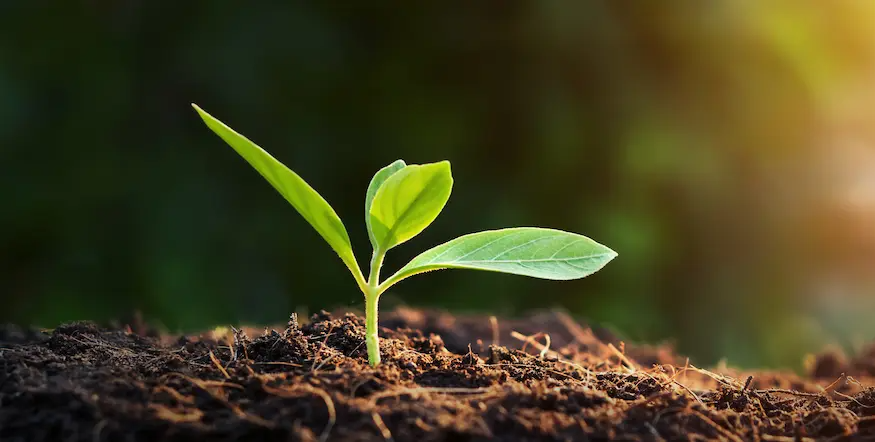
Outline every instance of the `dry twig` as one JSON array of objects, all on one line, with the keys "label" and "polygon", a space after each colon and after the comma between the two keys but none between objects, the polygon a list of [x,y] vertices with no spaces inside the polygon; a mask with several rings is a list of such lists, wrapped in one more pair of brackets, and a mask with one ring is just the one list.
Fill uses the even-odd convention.
[{"label": "dry twig", "polygon": [[222,365],[211,349],[209,352],[209,356],[211,360],[214,364],[224,376],[227,380],[231,377],[227,371]]}]

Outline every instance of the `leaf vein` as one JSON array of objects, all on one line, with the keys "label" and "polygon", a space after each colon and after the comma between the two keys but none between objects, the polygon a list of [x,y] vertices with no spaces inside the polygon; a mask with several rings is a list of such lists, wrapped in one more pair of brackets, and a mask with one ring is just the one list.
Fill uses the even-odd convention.
[{"label": "leaf vein", "polygon": [[[524,231],[518,231],[508,235],[499,235],[499,237],[494,239],[479,247],[461,256],[454,259],[449,262],[455,263],[459,262],[468,256],[489,246],[501,240],[511,238],[527,232]],[[434,262],[433,260],[429,262]]]},{"label": "leaf vein", "polygon": [[553,258],[559,253],[563,250],[573,245],[582,241],[584,240],[580,238],[568,243],[554,252],[549,258],[551,259]]},{"label": "leaf vein", "polygon": [[546,239],[553,239],[549,237],[539,237],[532,240],[528,241],[524,243],[510,248],[496,255],[493,259],[496,259],[500,257],[509,253],[514,250],[534,243]]}]

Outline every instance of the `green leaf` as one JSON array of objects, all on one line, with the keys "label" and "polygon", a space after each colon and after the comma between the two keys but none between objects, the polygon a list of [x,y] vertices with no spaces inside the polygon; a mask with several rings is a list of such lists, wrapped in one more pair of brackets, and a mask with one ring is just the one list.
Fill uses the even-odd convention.
[{"label": "green leaf", "polygon": [[568,280],[582,278],[596,272],[617,256],[616,252],[582,235],[551,229],[524,227],[487,231],[465,235],[433,248],[417,256],[382,285],[382,290],[407,277],[432,270],[456,268],[481,270],[514,274],[552,280]]},{"label": "green leaf", "polygon": [[376,249],[378,245],[371,226],[371,220],[370,211],[374,197],[381,186],[389,177],[404,168],[407,164],[402,160],[398,160],[379,170],[372,179],[367,189],[365,204],[365,219],[369,236],[373,247]]},{"label": "green leaf", "polygon": [[213,117],[196,105],[192,104],[208,127],[232,147],[276,189],[317,231],[340,257],[356,278],[359,283],[364,281],[354,256],[348,234],[341,220],[331,206],[309,185],[299,176],[251,141]]},{"label": "green leaf", "polygon": [[376,246],[375,250],[385,251],[408,240],[422,231],[438,216],[449,198],[453,182],[449,161],[443,161],[422,165],[409,165],[391,175],[376,192],[369,212],[370,226]]}]

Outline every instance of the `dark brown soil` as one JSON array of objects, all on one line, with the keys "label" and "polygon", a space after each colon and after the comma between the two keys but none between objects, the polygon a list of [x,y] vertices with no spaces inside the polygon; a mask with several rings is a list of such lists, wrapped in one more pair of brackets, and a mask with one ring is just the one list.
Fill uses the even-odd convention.
[{"label": "dark brown soil", "polygon": [[875,390],[867,386],[875,374],[875,348],[853,360],[831,351],[810,362],[807,377],[783,373],[744,373],[724,368],[707,371],[693,367],[666,347],[626,347],[609,334],[581,327],[561,312],[543,313],[516,322],[400,309],[383,317],[381,325],[383,364],[373,369],[366,362],[363,319],[354,315],[316,314],[303,326],[292,320],[284,330],[221,332],[178,338],[158,335],[140,327],[100,328],[90,323],[72,323],[47,333],[0,326],[0,441],[355,441],[604,440],[855,440],[875,437]]}]

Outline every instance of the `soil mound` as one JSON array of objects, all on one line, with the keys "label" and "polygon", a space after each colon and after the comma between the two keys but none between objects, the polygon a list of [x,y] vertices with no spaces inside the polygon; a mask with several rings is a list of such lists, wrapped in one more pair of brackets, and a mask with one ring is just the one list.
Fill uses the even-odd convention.
[{"label": "soil mound", "polygon": [[515,321],[403,309],[383,316],[381,332],[382,365],[369,367],[364,344],[364,318],[351,314],[318,313],[302,326],[295,317],[283,328],[261,332],[250,329],[211,332],[200,336],[173,337],[132,331],[130,327],[109,330],[90,323],[71,323],[46,332],[0,326],[0,441],[393,441],[493,440],[516,441],[613,439],[628,440],[858,440],[875,437],[875,390],[868,387],[875,364],[875,349],[853,360],[828,352],[812,362],[810,375],[802,377],[785,373],[745,373],[727,369],[706,371],[692,366],[667,347],[625,347],[607,332],[583,327],[561,312],[546,312]]}]

